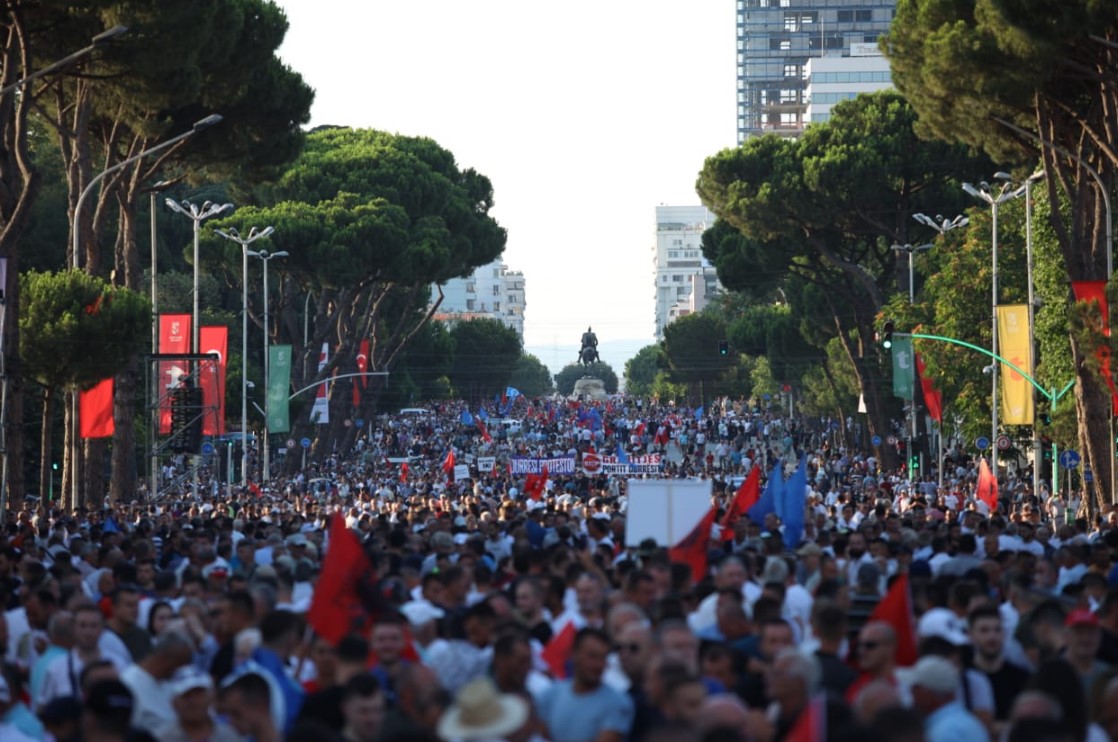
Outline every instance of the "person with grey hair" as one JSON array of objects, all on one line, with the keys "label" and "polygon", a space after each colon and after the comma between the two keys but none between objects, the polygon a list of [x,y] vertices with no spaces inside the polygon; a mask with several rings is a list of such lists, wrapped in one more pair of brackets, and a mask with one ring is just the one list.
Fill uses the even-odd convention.
[{"label": "person with grey hair", "polygon": [[172,704],[173,694],[169,681],[178,669],[191,664],[195,645],[184,622],[175,621],[155,643],[147,657],[124,670],[121,674],[121,681],[133,692],[132,727],[152,733],[176,720],[176,715]]},{"label": "person with grey hair", "polygon": [[52,615],[47,624],[48,646],[35,662],[31,669],[29,683],[29,691],[32,699],[38,698],[41,691],[47,668],[56,658],[66,655],[74,645],[74,619],[73,614],[67,611],[57,611]]},{"label": "person with grey hair", "polygon": [[957,700],[959,673],[954,664],[946,658],[935,656],[925,656],[910,670],[906,673],[914,708],[924,717],[926,742],[986,742],[990,736],[982,723]]},{"label": "person with grey hair", "polygon": [[775,726],[776,739],[784,739],[795,725],[801,714],[806,713],[809,705],[820,690],[821,669],[817,660],[813,655],[805,654],[792,646],[778,651],[765,678],[765,691],[769,704],[766,710],[765,718]]}]

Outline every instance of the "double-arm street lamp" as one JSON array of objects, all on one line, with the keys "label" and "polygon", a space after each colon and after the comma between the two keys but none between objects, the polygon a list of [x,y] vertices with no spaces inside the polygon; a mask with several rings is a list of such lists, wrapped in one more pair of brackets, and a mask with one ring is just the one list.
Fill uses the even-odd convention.
[{"label": "double-arm street lamp", "polygon": [[264,338],[263,342],[264,356],[264,388],[265,410],[265,422],[262,435],[262,481],[267,482],[269,478],[269,455],[267,422],[269,378],[270,365],[268,352],[270,331],[268,308],[269,302],[268,264],[274,258],[285,258],[290,254],[286,251],[279,251],[271,253],[265,250],[259,251],[246,251],[246,255],[261,259],[263,263],[263,316]]},{"label": "double-arm street lamp", "polygon": [[[1000,188],[983,181],[977,187],[969,183],[963,183],[962,187],[965,192],[986,202],[991,207],[992,221],[992,346],[992,351],[996,356],[998,352],[998,322],[997,313],[998,297],[997,266],[998,244],[998,211],[1001,204],[1019,196],[1021,192],[1013,187],[1008,173],[998,172],[994,177],[1001,182]],[[999,394],[998,394],[999,364],[994,363],[991,370],[992,388],[991,408],[992,442],[996,442],[998,435]],[[997,445],[991,445],[991,469],[997,477]]]},{"label": "double-arm street lamp", "polygon": [[242,381],[241,388],[242,394],[241,417],[242,473],[242,485],[247,487],[248,481],[247,397],[248,314],[248,260],[250,252],[247,246],[258,240],[270,236],[274,231],[273,227],[267,226],[262,230],[252,227],[247,236],[243,236],[234,228],[214,230],[217,234],[240,245],[242,249],[242,281],[243,285],[242,300]]}]

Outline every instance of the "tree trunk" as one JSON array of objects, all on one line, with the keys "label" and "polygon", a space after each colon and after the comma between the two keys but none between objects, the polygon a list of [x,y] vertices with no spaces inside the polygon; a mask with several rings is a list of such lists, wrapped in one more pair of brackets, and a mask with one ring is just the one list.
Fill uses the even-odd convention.
[{"label": "tree trunk", "polygon": [[1075,405],[1079,423],[1078,432],[1084,467],[1090,467],[1093,474],[1093,482],[1084,484],[1084,502],[1091,517],[1098,513],[1103,505],[1110,502],[1112,482],[1109,421],[1111,405],[1111,393],[1099,379],[1091,364],[1083,354],[1077,338],[1073,332],[1071,339],[1071,345],[1076,368]]},{"label": "tree trunk", "polygon": [[73,421],[73,401],[77,392],[67,391],[63,398],[66,404],[64,412],[63,466],[62,471],[61,485],[62,493],[60,499],[65,510],[71,511],[79,506],[81,502],[81,492],[75,498],[73,484],[77,475],[78,459],[75,455]]},{"label": "tree trunk", "polygon": [[52,429],[51,421],[53,417],[55,390],[48,386],[44,391],[42,401],[42,422],[40,429],[39,493],[40,502],[44,503],[48,502],[52,473],[51,465],[52,461],[51,447]]},{"label": "tree trunk", "polygon": [[105,454],[107,439],[81,439],[81,448],[84,460],[79,481],[79,487],[84,503],[91,509],[101,509],[105,498],[106,488],[106,482],[104,474]]},{"label": "tree trunk", "polygon": [[136,497],[137,472],[135,430],[135,408],[136,392],[140,363],[135,358],[125,371],[117,375],[114,382],[114,427],[110,491],[110,497],[115,502],[128,502]]}]

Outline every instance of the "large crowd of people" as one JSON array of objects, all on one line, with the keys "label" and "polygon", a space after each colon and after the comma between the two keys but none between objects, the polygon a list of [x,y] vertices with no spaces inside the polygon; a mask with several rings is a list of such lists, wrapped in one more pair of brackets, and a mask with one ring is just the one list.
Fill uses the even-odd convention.
[{"label": "large crowd of people", "polygon": [[[370,421],[353,450],[246,487],[211,486],[68,512],[37,502],[10,510],[0,548],[0,645],[7,648],[0,684],[0,741],[65,740],[444,742],[725,742],[857,739],[942,742],[1118,742],[1118,511],[1087,518],[1075,493],[1031,491],[1027,469],[1001,471],[997,509],[976,496],[980,462],[956,451],[921,476],[884,469],[853,421],[790,418],[724,399],[696,411],[617,396],[601,403],[517,399],[480,408],[445,402]],[[718,517],[703,538],[705,570],[673,558],[675,545],[626,539],[628,477],[708,480]],[[804,536],[791,545],[778,515],[723,517],[747,474],[806,457]],[[361,570],[323,569],[342,523],[362,549]],[[359,602],[365,621],[325,602],[325,582]]]}]

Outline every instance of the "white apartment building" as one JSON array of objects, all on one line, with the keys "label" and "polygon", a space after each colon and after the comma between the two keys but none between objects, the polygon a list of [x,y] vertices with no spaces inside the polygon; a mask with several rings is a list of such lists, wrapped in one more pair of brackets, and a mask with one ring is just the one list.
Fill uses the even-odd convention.
[{"label": "white apartment building", "polygon": [[[478,268],[468,277],[452,279],[442,286],[444,297],[435,316],[439,320],[449,322],[486,318],[496,319],[515,330],[522,339],[524,335],[524,315],[526,307],[525,279],[522,272],[510,270],[499,260]],[[431,289],[431,302],[438,299],[438,285],[433,285]]]},{"label": "white apartment building", "polygon": [[655,279],[655,336],[662,340],[664,328],[678,317],[702,310],[713,296],[721,290],[715,269],[702,255],[701,240],[703,232],[716,220],[714,214],[702,206],[657,206],[656,211],[656,243],[652,250]]},{"label": "white apartment building", "polygon": [[891,88],[892,84],[889,64],[876,44],[850,44],[848,56],[825,56],[811,59],[807,62],[805,73],[807,84],[805,95],[806,104],[805,123],[826,122],[830,117],[831,108],[839,102],[853,98],[860,94]]}]

